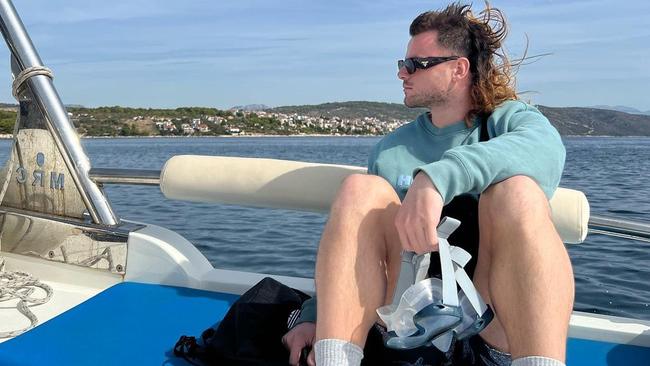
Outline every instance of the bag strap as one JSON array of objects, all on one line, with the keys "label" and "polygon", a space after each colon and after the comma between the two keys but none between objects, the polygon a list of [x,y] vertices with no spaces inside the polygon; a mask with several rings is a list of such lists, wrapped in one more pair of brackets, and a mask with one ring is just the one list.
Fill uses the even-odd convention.
[{"label": "bag strap", "polygon": [[461,224],[458,220],[448,217],[444,217],[441,221],[437,229],[439,242],[439,250],[442,280],[442,303],[446,305],[455,306],[459,306],[459,301],[455,275],[455,271],[450,250],[450,245],[447,239]]},{"label": "bag strap", "polygon": [[197,356],[201,351],[201,347],[197,343],[195,337],[182,335],[179,339],[175,345],[173,351],[174,355],[182,358],[192,365],[197,366],[201,366],[201,364],[195,362]]},{"label": "bag strap", "polygon": [[479,143],[480,142],[484,142],[489,140],[490,138],[487,127],[487,122],[489,115],[482,113],[483,114],[479,114],[478,118],[480,125]]}]

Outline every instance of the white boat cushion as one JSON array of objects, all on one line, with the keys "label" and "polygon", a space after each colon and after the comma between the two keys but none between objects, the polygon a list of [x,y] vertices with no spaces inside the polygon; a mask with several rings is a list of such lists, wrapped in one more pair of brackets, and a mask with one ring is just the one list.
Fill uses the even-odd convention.
[{"label": "white boat cushion", "polygon": [[[271,159],[211,156],[179,155],[168,160],[162,170],[160,180],[161,191],[167,198],[198,202],[207,202],[303,210],[327,213],[341,183],[348,175],[356,173],[365,174],[367,169],[361,167],[303,162]],[[559,187],[551,201],[554,224],[565,243],[581,243],[586,236],[589,213],[589,206],[583,192]]]},{"label": "white boat cushion", "polygon": [[559,187],[555,192],[550,202],[552,214],[552,219],[557,231],[565,243],[573,244],[582,243],[587,236],[590,211],[590,207],[587,199],[583,192],[571,189]]}]

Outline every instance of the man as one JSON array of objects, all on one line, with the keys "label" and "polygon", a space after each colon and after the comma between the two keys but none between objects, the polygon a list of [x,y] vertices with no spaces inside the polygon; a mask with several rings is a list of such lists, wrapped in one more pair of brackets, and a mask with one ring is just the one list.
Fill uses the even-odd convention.
[{"label": "man", "polygon": [[[426,107],[431,110],[382,139],[375,148],[369,160],[369,175],[353,175],[344,181],[332,206],[329,220],[323,232],[316,265],[317,324],[309,309],[313,302],[305,305],[300,323],[282,338],[291,353],[290,363],[296,365],[303,346],[315,345],[308,363],[320,365],[359,365],[369,332],[377,320],[376,308],[391,302],[400,266],[401,250],[424,253],[438,250],[436,229],[444,206],[461,197],[478,198],[479,253],[473,280],[484,299],[493,307],[496,317],[481,334],[457,346],[451,358],[457,364],[509,364],[511,355],[514,365],[562,365],[564,361],[568,323],[573,303],[573,275],[568,255],[551,221],[548,202],[559,182],[564,163],[565,151],[558,133],[535,108],[517,100],[508,61],[501,49],[506,34],[505,21],[500,11],[488,7],[475,18],[467,5],[453,4],[443,10],[423,13],[413,21],[405,60],[399,62],[398,76],[403,82],[405,104],[410,107]],[[490,140],[480,139],[481,124],[485,124]]]}]

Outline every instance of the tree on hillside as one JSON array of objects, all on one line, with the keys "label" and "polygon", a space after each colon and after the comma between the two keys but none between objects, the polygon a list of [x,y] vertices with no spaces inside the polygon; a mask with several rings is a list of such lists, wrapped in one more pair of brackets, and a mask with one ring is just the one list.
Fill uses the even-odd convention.
[{"label": "tree on hillside", "polygon": [[17,113],[12,111],[6,111],[0,110],[0,133],[5,134],[9,134],[13,133],[14,125],[17,117]]}]

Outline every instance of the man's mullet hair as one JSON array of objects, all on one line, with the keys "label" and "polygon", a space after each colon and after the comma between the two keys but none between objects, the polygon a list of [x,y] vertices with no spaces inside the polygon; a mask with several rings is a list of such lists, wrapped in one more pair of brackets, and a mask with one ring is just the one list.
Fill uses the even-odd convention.
[{"label": "man's mullet hair", "polygon": [[431,11],[423,13],[414,19],[410,27],[410,33],[412,37],[427,31],[438,31],[438,43],[443,47],[452,51],[457,56],[467,57],[470,63],[472,106],[465,119],[469,124],[475,116],[486,116],[492,113],[497,106],[505,101],[517,99],[515,88],[515,78],[512,72],[512,65],[503,47],[503,43],[507,34],[507,24],[503,14],[498,8],[492,8],[486,1],[486,8],[479,13],[477,17],[473,15],[470,5],[466,5],[456,2],[439,11]]}]

